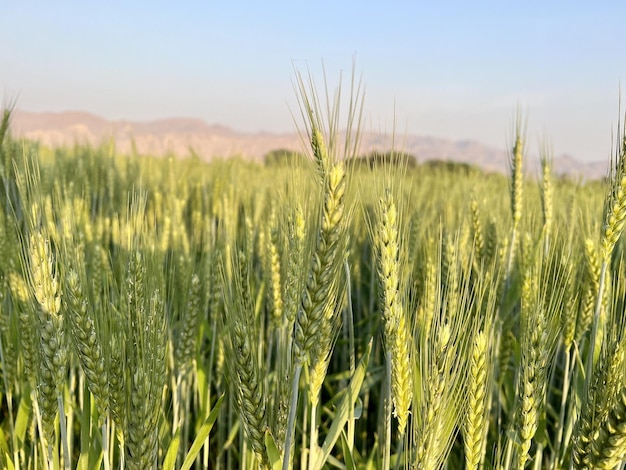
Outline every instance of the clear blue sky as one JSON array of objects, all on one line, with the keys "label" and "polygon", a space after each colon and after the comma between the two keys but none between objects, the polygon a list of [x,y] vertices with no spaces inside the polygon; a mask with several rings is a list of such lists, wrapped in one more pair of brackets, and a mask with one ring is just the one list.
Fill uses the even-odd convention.
[{"label": "clear blue sky", "polygon": [[396,119],[398,131],[460,139],[474,139],[504,148],[518,103],[528,120],[529,144],[533,152],[544,138],[551,142],[556,155],[566,152],[582,160],[605,160],[611,152],[611,135],[619,116],[619,82],[626,83],[626,50],[623,43],[626,2],[538,1],[515,2],[417,1],[223,1],[141,1],[125,2],[0,0],[0,90],[5,102],[17,97],[19,108],[36,111],[86,110],[108,118],[143,119],[188,115],[246,131],[292,131],[294,127],[290,109],[297,109],[293,87],[294,68],[306,72],[308,66],[319,85],[323,85],[322,60],[331,86],[335,85],[341,70],[348,79],[354,57],[365,87],[365,129],[391,130]]}]

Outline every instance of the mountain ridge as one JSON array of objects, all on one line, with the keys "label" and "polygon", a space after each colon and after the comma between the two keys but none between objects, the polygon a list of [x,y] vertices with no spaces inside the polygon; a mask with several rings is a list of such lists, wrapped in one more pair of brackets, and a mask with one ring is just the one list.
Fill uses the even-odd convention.
[{"label": "mountain ridge", "polygon": [[[124,120],[109,120],[88,112],[76,110],[57,112],[34,112],[16,109],[12,114],[11,131],[14,136],[36,140],[47,146],[56,147],[82,143],[96,145],[108,139],[113,139],[118,152],[129,154],[135,150],[140,154],[160,156],[171,154],[182,157],[195,154],[208,161],[214,158],[227,158],[233,156],[242,156],[259,161],[270,151],[280,149],[302,151],[305,147],[299,133],[243,132],[218,124],[210,124],[199,118],[175,117],[142,121]],[[490,172],[508,172],[508,154],[506,150],[483,144],[476,140],[467,138],[455,140],[426,135],[407,134],[394,136],[373,132],[361,132],[359,148],[361,155],[375,151],[384,152],[394,148],[415,156],[419,162],[431,160],[446,160],[472,164]],[[607,173],[609,162],[582,162],[569,155],[558,155],[553,158],[554,174],[586,179],[596,179],[604,177]],[[540,167],[538,156],[531,153],[527,159],[526,172],[537,175]]]}]

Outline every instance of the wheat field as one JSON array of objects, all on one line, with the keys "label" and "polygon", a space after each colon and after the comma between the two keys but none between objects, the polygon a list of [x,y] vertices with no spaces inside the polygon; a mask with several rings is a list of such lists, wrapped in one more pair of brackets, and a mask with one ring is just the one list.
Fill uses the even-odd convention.
[{"label": "wheat field", "polygon": [[11,109],[5,110],[0,131],[0,170],[3,210],[0,214],[0,364],[1,368],[0,463],[6,469],[341,469],[502,469],[623,468],[626,455],[626,275],[622,234],[626,216],[626,141],[621,129],[616,140],[612,171],[605,181],[575,182],[552,174],[550,153],[542,152],[542,175],[525,174],[527,138],[520,118],[511,130],[510,175],[490,174],[462,165],[410,165],[401,153],[362,164],[358,146],[362,101],[356,84],[346,105],[338,94],[318,96],[313,85],[297,79],[302,116],[302,133],[311,158],[264,165],[239,159],[203,161],[118,155],[113,145],[49,149],[11,137]]}]

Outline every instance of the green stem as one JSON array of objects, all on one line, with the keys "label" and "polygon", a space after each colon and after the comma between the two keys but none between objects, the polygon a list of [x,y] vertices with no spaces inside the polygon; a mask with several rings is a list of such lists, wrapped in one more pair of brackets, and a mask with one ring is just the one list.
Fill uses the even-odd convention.
[{"label": "green stem", "polygon": [[310,429],[309,452],[309,461],[308,470],[315,470],[318,452],[318,441],[317,412],[317,404],[311,404],[310,417],[311,420],[310,425]]},{"label": "green stem", "polygon": [[540,444],[538,444],[534,460],[534,464],[533,469],[536,470],[541,470],[542,466],[543,454],[543,446]]},{"label": "green stem", "polygon": [[389,470],[390,466],[391,438],[391,421],[392,417],[391,390],[391,354],[385,354],[385,362],[386,372],[385,376],[384,405],[384,426],[383,430],[384,436],[384,447],[382,450],[383,461],[382,466],[382,470]]},{"label": "green stem", "polygon": [[[8,382],[8,378],[6,373],[3,373],[3,379],[9,417],[9,433],[10,431],[14,457],[13,455],[14,464],[18,470],[19,470],[20,466],[18,451],[17,436],[14,430],[14,420],[12,408],[13,407],[12,400],[12,395],[11,388]],[[3,372],[7,370],[5,363],[4,351],[1,334],[0,337],[0,362]]]},{"label": "green stem", "polygon": [[37,395],[35,389],[31,389],[31,401],[39,435],[40,439],[42,453],[45,464],[45,470],[49,470],[54,467],[50,467],[50,463],[48,459],[48,449],[46,446],[43,430],[41,415],[37,399]]},{"label": "green stem", "polygon": [[64,470],[71,470],[71,456],[69,450],[68,438],[68,434],[66,424],[66,419],[64,407],[64,402],[62,392],[57,392],[57,397],[59,416],[59,424],[62,444],[63,452]]},{"label": "green stem", "polygon": [[[406,434],[406,430],[400,437],[398,444],[398,447],[396,453],[396,462],[394,468],[395,470],[399,470],[400,468],[400,463],[403,459],[401,458],[402,456],[404,445],[404,437]],[[405,465],[406,467],[406,463],[405,461]]]},{"label": "green stem", "polygon": [[[350,269],[347,258],[344,262],[344,266],[346,274],[348,308],[344,310],[344,321],[348,334],[349,353],[350,363],[350,377],[353,377],[356,369],[355,344],[353,317],[353,310],[351,288],[351,282]],[[353,450],[354,446],[355,426],[354,413],[354,408],[352,405],[349,409],[349,415],[347,424],[348,428],[347,437],[348,445],[351,451]]]},{"label": "green stem", "polygon": [[108,438],[108,428],[109,418],[108,415],[101,427],[102,443],[103,458],[103,462],[104,470],[110,470],[110,465],[109,452],[108,445],[109,447]]},{"label": "green stem", "polygon": [[47,468],[50,470],[55,468],[54,460],[54,456],[53,445],[48,443],[47,448],[47,454],[46,452],[47,458]]},{"label": "green stem", "polygon": [[119,461],[120,467],[119,465],[120,470],[123,470],[125,467],[125,446],[124,442],[123,435],[124,434],[120,433],[121,438],[119,441],[119,445],[120,457]]},{"label": "green stem", "polygon": [[294,369],[294,373],[293,378],[289,412],[284,449],[283,464],[282,470],[289,470],[291,467],[291,449],[295,431],[295,420],[297,409],[299,386],[299,382],[302,369],[302,365],[298,362]]},{"label": "green stem", "polygon": [[[179,427],[181,421],[180,414],[180,409],[182,378],[182,374],[180,369],[177,374],[171,374],[172,400],[172,435],[175,435]],[[173,347],[172,347],[169,354],[170,358],[170,363],[172,367],[172,370],[174,370]]]},{"label": "green stem", "polygon": [[505,287],[502,292],[501,305],[502,306],[507,292],[510,286],[511,280],[511,273],[513,265],[513,261],[515,252],[515,245],[517,238],[517,226],[514,226],[511,235],[510,245],[508,250],[507,259],[507,263],[505,277]]},{"label": "green stem", "polygon": [[[216,344],[216,340],[217,336],[216,331],[216,313],[214,316],[211,326],[211,342],[208,366],[208,370],[206,372],[206,377],[207,384],[211,384],[213,379],[213,366],[215,358]],[[202,459],[204,468],[208,468],[210,443],[208,436],[203,447],[203,455]],[[206,396],[205,419],[208,417],[211,394],[211,386],[206,386]],[[217,432],[218,438],[218,442],[224,442],[223,430],[223,426],[219,426]],[[216,469],[219,470],[221,467],[221,459],[219,455],[216,458]],[[218,394],[219,392],[219,387],[216,387]]]},{"label": "green stem", "polygon": [[572,349],[569,347],[565,353],[565,360],[563,382],[562,393],[556,441],[555,442],[555,449],[561,453],[553,458],[553,467],[555,470],[562,460],[564,455],[563,436],[564,431],[565,415],[570,386],[571,368],[571,359]]},{"label": "green stem", "polygon": [[597,337],[599,324],[599,320],[602,308],[604,286],[607,269],[607,262],[606,259],[602,261],[599,283],[598,294],[596,300],[592,329],[590,338],[589,351],[586,364],[585,373],[585,396],[588,397],[589,390],[591,382],[595,352],[595,348]]}]

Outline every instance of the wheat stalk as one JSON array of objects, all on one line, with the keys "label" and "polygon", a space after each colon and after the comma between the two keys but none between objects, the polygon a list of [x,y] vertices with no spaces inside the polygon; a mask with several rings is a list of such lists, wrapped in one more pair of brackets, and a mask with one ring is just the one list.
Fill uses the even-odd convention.
[{"label": "wheat stalk", "polygon": [[66,282],[67,312],[70,320],[72,340],[83,370],[87,379],[89,389],[94,395],[99,414],[100,426],[108,416],[109,400],[109,383],[106,364],[96,330],[92,311],[82,292],[81,281],[76,271],[72,270],[68,273]]},{"label": "wheat stalk", "polygon": [[588,392],[582,405],[581,412],[572,440],[572,460],[577,465],[595,468],[596,459],[601,458],[604,447],[609,445],[607,438],[609,414],[619,411],[615,406],[620,404],[615,400],[620,397],[624,374],[623,370],[626,358],[623,346],[619,342],[615,342],[608,350],[599,367],[597,367]]},{"label": "wheat stalk", "polygon": [[[165,331],[164,306],[159,291],[155,290],[146,305],[133,305],[138,311],[130,312],[135,319],[137,328],[131,332],[132,343],[128,345],[132,367],[131,375],[128,380],[130,387],[126,394],[127,415],[125,435],[126,461],[129,468],[134,469],[156,468],[158,455],[158,423],[161,397],[165,381],[166,336]],[[139,258],[135,258],[138,264],[142,263]]]},{"label": "wheat stalk", "polygon": [[482,459],[488,419],[487,410],[489,383],[488,343],[489,339],[484,330],[478,332],[475,337],[472,348],[467,390],[468,400],[464,416],[463,437],[465,452],[466,469],[478,469]]},{"label": "wheat stalk", "polygon": [[31,236],[29,245],[30,261],[30,280],[34,295],[38,303],[37,314],[37,329],[39,333],[39,358],[37,370],[37,387],[40,407],[43,413],[44,431],[49,442],[54,439],[54,420],[58,409],[57,396],[61,394],[64,386],[67,363],[67,353],[65,343],[65,334],[61,312],[61,300],[59,284],[54,268],[50,244],[50,240],[40,233],[35,233]]},{"label": "wheat stalk", "polygon": [[300,364],[313,364],[318,360],[325,360],[332,338],[333,323],[331,318],[334,314],[337,291],[337,278],[340,271],[342,258],[340,249],[343,238],[343,223],[345,187],[345,168],[343,163],[337,163],[331,170],[326,181],[325,196],[321,227],[316,249],[312,260],[311,269],[295,324],[293,348],[295,361]]},{"label": "wheat stalk", "polygon": [[597,437],[592,444],[594,453],[592,461],[592,467],[600,469],[614,469],[626,459],[626,387],[622,387],[613,403],[600,431]]},{"label": "wheat stalk", "polygon": [[398,421],[398,431],[402,436],[406,427],[412,396],[412,380],[409,344],[409,336],[404,314],[399,268],[401,264],[399,243],[398,222],[398,215],[395,203],[390,191],[386,190],[379,203],[379,221],[377,227],[377,235],[378,268],[381,287],[382,305],[382,313],[384,324],[384,336],[387,356],[391,359],[391,377],[387,377],[391,384],[391,391],[394,408],[394,413]]},{"label": "wheat stalk", "polygon": [[230,284],[225,305],[223,321],[228,333],[226,344],[227,350],[227,370],[231,389],[234,395],[240,419],[249,442],[259,463],[266,465],[268,461],[267,452],[265,446],[265,431],[267,427],[266,409],[267,401],[265,386],[258,363],[258,333],[253,323],[254,319],[254,309],[251,302],[250,295],[249,266],[244,253],[240,252],[235,264],[233,271],[236,275]]},{"label": "wheat stalk", "polygon": [[[541,186],[541,201],[544,229],[546,238],[549,238],[552,232],[554,221],[554,190],[552,176],[552,160],[551,153],[545,149],[542,151],[541,162],[542,173]],[[547,251],[543,253],[547,255]]]}]

